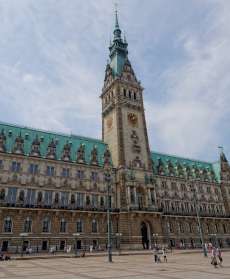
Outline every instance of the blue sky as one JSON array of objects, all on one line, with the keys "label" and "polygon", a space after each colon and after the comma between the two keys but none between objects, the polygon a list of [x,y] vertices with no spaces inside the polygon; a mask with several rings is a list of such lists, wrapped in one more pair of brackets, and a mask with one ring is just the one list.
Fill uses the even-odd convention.
[{"label": "blue sky", "polygon": [[[129,56],[137,77],[145,88],[144,96],[149,139],[152,150],[211,161],[218,160],[218,146],[223,144],[226,155],[230,158],[230,56],[229,52],[230,40],[230,1],[226,0],[173,0],[127,0],[118,2],[120,28],[125,32],[129,46]],[[105,66],[108,58],[108,47],[114,24],[114,1],[102,0],[57,0],[0,0],[0,100],[1,108],[0,117],[1,121],[56,131],[101,138],[101,105],[99,97],[103,83]]]}]

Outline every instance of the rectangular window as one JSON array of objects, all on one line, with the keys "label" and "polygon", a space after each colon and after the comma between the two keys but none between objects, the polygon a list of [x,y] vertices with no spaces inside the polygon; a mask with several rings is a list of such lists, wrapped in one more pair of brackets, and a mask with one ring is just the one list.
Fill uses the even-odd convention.
[{"label": "rectangular window", "polygon": [[8,187],[7,202],[7,203],[11,204],[15,204],[16,203],[17,189],[16,187],[10,187],[9,189]]},{"label": "rectangular window", "polygon": [[45,191],[44,198],[44,205],[47,206],[51,206],[52,204],[52,191]]},{"label": "rectangular window", "polygon": [[4,168],[3,167],[3,160],[0,160],[0,169]]},{"label": "rectangular window", "polygon": [[68,201],[69,193],[67,192],[61,192],[60,203],[61,203],[61,207],[67,207],[68,205]]},{"label": "rectangular window", "polygon": [[93,208],[97,208],[98,206],[98,195],[92,195],[92,206]]},{"label": "rectangular window", "polygon": [[134,188],[130,188],[130,196],[131,204],[135,204],[135,193]]},{"label": "rectangular window", "polygon": [[82,170],[78,170],[77,173],[77,178],[81,180],[85,179],[84,178],[84,171]]},{"label": "rectangular window", "polygon": [[29,189],[27,190],[26,201],[26,205],[29,206],[34,206],[35,204],[35,190]]},{"label": "rectangular window", "polygon": [[13,161],[12,163],[12,167],[11,168],[12,172],[20,172],[21,165],[20,162]]},{"label": "rectangular window", "polygon": [[91,174],[91,180],[95,182],[96,182],[98,177],[98,173],[93,171]]},{"label": "rectangular window", "polygon": [[84,194],[82,193],[77,193],[77,207],[83,207],[84,203],[84,200],[83,202],[84,198]]},{"label": "rectangular window", "polygon": [[46,171],[47,176],[54,176],[55,170],[56,169],[52,166],[47,166],[47,173]]},{"label": "rectangular window", "polygon": [[70,174],[69,169],[70,168],[63,168],[62,171],[62,175],[61,173],[62,177],[69,177]]},{"label": "rectangular window", "polygon": [[29,173],[34,175],[38,173],[38,165],[36,164],[30,164],[29,169]]},{"label": "rectangular window", "polygon": [[81,220],[78,220],[76,224],[76,231],[80,233],[83,231],[83,227],[82,222]]}]

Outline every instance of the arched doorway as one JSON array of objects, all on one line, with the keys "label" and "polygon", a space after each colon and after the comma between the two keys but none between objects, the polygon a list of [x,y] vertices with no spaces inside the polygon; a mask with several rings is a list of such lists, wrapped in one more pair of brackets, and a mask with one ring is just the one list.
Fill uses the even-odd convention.
[{"label": "arched doorway", "polygon": [[145,222],[142,222],[141,225],[141,231],[142,241],[143,249],[149,249],[150,247],[151,236],[151,232],[149,224]]}]

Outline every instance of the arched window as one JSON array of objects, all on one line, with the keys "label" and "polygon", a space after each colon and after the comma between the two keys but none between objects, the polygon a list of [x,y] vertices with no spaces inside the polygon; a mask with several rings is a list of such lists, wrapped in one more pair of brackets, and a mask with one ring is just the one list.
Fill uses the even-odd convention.
[{"label": "arched window", "polygon": [[129,97],[131,100],[132,97],[130,89],[129,92]]},{"label": "arched window", "polygon": [[0,194],[0,200],[4,201],[5,199],[5,189],[1,189]]},{"label": "arched window", "polygon": [[29,233],[32,231],[32,221],[28,216],[24,222],[24,230],[23,228],[24,232]]},{"label": "arched window", "polygon": [[136,93],[135,91],[133,95],[134,99],[135,101],[136,99]]},{"label": "arched window", "polygon": [[42,196],[43,198],[42,193],[43,192],[38,192],[37,201],[39,203],[43,202],[42,201]]},{"label": "arched window", "polygon": [[66,231],[66,226],[67,224],[64,218],[62,218],[60,222],[60,231],[61,233],[65,233]]},{"label": "arched window", "polygon": [[126,89],[123,89],[123,94],[125,98],[126,96]]},{"label": "arched window", "polygon": [[42,232],[50,232],[51,223],[49,218],[47,217],[43,220],[42,225]]},{"label": "arched window", "polygon": [[19,194],[19,202],[23,203],[24,201],[25,195],[24,194],[24,190],[21,190]]},{"label": "arched window", "polygon": [[94,219],[92,222],[92,231],[93,233],[97,233],[98,231],[97,221]]},{"label": "arched window", "polygon": [[79,220],[81,219],[77,220],[76,227],[76,231],[79,233],[83,232],[83,224],[81,220]]},{"label": "arched window", "polygon": [[12,232],[12,221],[10,217],[6,217],[4,220],[4,227],[3,231],[7,233]]}]

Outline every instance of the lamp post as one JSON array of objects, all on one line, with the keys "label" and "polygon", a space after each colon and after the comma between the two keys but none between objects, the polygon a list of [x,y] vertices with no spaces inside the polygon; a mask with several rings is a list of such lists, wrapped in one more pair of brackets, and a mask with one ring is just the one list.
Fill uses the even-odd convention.
[{"label": "lamp post", "polygon": [[23,247],[24,241],[24,237],[27,237],[28,235],[28,233],[20,233],[20,237],[22,237],[22,241],[21,252],[21,257],[23,257]]},{"label": "lamp post", "polygon": [[198,204],[196,193],[195,187],[194,186],[194,182],[192,188],[194,202],[195,204],[196,213],[197,217],[198,224],[200,237],[202,244],[203,251],[204,257],[207,257],[207,252],[204,242],[202,227],[200,219],[200,216],[198,207],[197,203]]},{"label": "lamp post", "polygon": [[110,190],[111,188],[111,169],[109,168],[107,168],[104,175],[105,177],[105,181],[107,184],[107,230],[108,228],[107,241],[108,256],[108,260],[111,264],[112,260],[112,254],[111,237],[111,202]]},{"label": "lamp post", "polygon": [[78,236],[80,236],[80,233],[73,233],[73,235],[75,238],[75,256],[79,255],[78,254],[77,241]]}]

